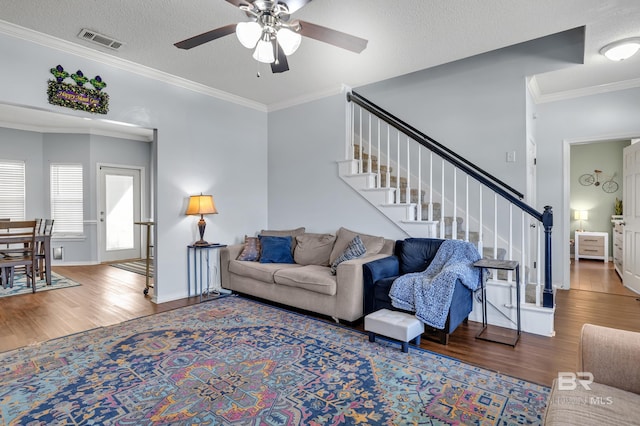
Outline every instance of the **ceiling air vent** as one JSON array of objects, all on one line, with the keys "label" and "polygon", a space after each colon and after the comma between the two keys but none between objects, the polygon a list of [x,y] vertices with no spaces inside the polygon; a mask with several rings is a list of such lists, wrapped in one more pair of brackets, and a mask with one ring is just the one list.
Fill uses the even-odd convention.
[{"label": "ceiling air vent", "polygon": [[113,39],[109,37],[95,32],[87,29],[82,29],[78,36],[81,39],[89,41],[114,50],[118,50],[124,43]]}]

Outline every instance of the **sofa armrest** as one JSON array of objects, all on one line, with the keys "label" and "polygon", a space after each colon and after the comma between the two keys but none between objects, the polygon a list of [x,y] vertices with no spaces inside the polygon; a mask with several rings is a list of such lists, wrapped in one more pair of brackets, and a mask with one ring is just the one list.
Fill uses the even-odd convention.
[{"label": "sofa armrest", "polygon": [[339,264],[336,271],[337,287],[337,298],[338,310],[341,312],[347,312],[349,317],[353,318],[353,320],[357,319],[363,316],[363,264],[391,256],[387,254],[377,254],[362,258],[354,259],[343,262]]},{"label": "sofa armrest", "polygon": [[229,262],[236,259],[242,251],[244,244],[237,244],[224,247],[220,250],[220,259],[221,281],[221,285],[226,288],[230,281],[229,274]]},{"label": "sofa armrest", "polygon": [[580,340],[579,362],[578,366],[581,372],[593,373],[595,382],[638,394],[640,394],[640,364],[638,360],[640,353],[640,333],[598,326],[591,324],[585,324],[582,329]]},{"label": "sofa armrest", "polygon": [[399,258],[394,256],[387,257],[367,262],[363,266],[364,305],[364,311],[365,315],[374,311],[374,286],[377,281],[383,278],[398,276],[399,274]]}]

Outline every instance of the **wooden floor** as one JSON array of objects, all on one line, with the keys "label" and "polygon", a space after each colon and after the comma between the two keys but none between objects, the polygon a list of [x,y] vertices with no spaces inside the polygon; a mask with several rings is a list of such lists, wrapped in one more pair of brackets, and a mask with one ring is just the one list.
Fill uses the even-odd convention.
[{"label": "wooden floor", "polygon": [[[587,322],[607,326],[640,331],[640,302],[636,300],[637,295],[625,289],[608,263],[581,260],[578,266],[572,265],[572,281],[577,280],[581,286],[588,281],[592,283],[590,290],[600,281],[609,293],[573,289],[557,292],[555,324],[556,337],[546,337],[525,333],[516,347],[474,339],[480,328],[480,323],[471,322],[462,325],[452,334],[449,344],[445,346],[422,339],[422,348],[506,374],[549,386],[559,371],[576,371],[578,337],[583,324]],[[12,297],[0,298],[0,352],[99,327],[196,303],[196,298],[160,304],[155,304],[143,296],[144,277],[106,265],[53,268],[56,272],[83,284],[82,286]]]}]

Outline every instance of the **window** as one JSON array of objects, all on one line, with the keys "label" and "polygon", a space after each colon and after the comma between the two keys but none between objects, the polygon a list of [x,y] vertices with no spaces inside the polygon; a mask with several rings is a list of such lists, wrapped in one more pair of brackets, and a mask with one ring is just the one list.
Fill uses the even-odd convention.
[{"label": "window", "polygon": [[0,218],[15,220],[25,220],[25,165],[24,161],[20,161],[0,160]]},{"label": "window", "polygon": [[51,215],[54,220],[54,234],[83,234],[83,167],[79,164],[51,164],[50,169],[51,177],[50,181],[51,189]]}]

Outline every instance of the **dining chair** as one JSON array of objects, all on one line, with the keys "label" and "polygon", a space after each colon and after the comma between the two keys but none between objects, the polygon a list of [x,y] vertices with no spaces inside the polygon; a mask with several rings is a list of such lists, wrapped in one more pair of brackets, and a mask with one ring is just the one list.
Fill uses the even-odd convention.
[{"label": "dining chair", "polygon": [[28,221],[0,221],[0,268],[2,276],[2,284],[4,288],[13,286],[13,279],[16,266],[24,266],[25,270],[27,286],[31,286],[34,294],[36,290],[35,276],[36,266],[35,245],[36,229],[36,220]]},{"label": "dining chair", "polygon": [[[36,248],[35,253],[37,264],[37,272],[40,279],[45,279],[46,268],[47,268],[45,256],[46,245],[44,239],[36,238]],[[51,238],[54,223],[54,219],[42,219],[39,227],[37,226],[36,236],[43,236],[46,238]],[[51,285],[51,283],[47,281],[47,285]]]}]

